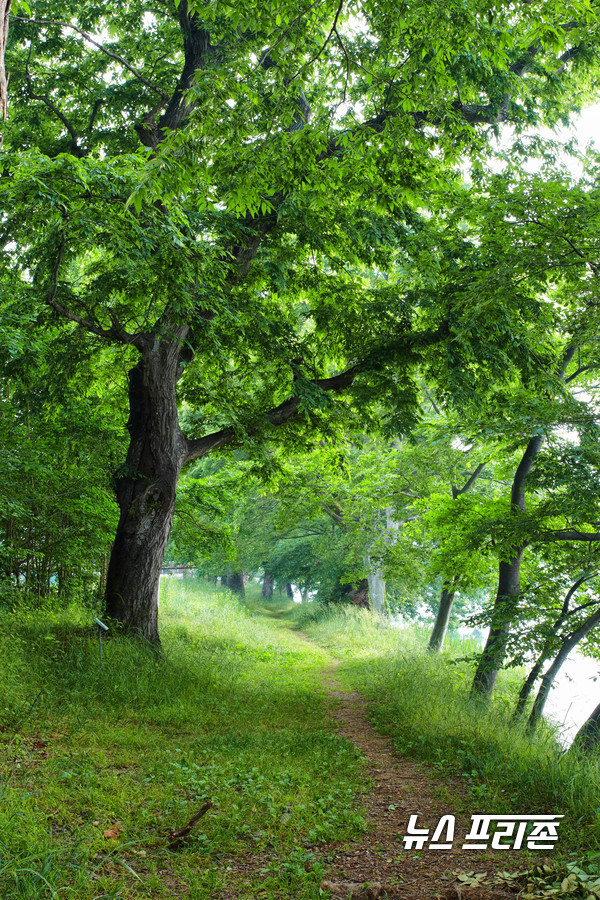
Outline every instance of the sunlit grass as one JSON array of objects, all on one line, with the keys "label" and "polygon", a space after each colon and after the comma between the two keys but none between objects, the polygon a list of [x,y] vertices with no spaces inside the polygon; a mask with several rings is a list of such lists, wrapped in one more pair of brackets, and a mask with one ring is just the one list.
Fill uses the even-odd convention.
[{"label": "sunlit grass", "polygon": [[600,757],[582,759],[563,750],[552,728],[544,722],[533,740],[512,724],[511,714],[522,672],[513,670],[501,674],[492,704],[486,705],[469,697],[473,671],[472,657],[478,648],[474,641],[454,638],[443,656],[426,653],[428,632],[422,629],[396,629],[363,610],[334,607],[299,616],[299,624],[312,638],[342,660],[340,674],[369,698],[374,724],[391,738],[397,750],[427,760],[445,773],[462,776],[479,811],[518,813],[535,812],[566,814],[560,830],[562,850],[600,847]]},{"label": "sunlit grass", "polygon": [[[161,604],[162,654],[145,644],[118,637],[106,639],[101,669],[92,613],[5,615],[2,622],[2,700],[0,742],[0,896],[5,900],[68,897],[84,900],[111,898],[211,897],[228,878],[227,860],[246,853],[272,860],[271,889],[295,898],[317,898],[321,871],[310,848],[324,841],[338,840],[363,828],[357,794],[361,760],[354,747],[332,733],[325,711],[319,675],[328,657],[276,623],[255,615],[227,595],[202,590],[192,581],[172,579],[165,583]],[[169,831],[182,827],[207,797],[214,805],[179,852],[166,850]],[[253,897],[267,875],[257,870],[241,893]],[[103,834],[116,828],[117,841]]]}]

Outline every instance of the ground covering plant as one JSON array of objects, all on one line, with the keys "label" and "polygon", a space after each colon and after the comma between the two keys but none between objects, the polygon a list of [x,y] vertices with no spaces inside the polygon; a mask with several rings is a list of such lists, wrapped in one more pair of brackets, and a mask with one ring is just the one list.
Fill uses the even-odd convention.
[{"label": "ground covering plant", "polygon": [[511,722],[512,705],[521,680],[518,670],[502,671],[492,704],[485,704],[469,695],[473,668],[474,641],[455,638],[448,642],[447,652],[440,656],[426,653],[427,631],[413,628],[402,631],[362,610],[335,607],[307,608],[297,616],[304,632],[342,661],[339,674],[369,698],[375,727],[390,737],[396,750],[428,761],[443,772],[463,778],[470,789],[474,810],[492,810],[496,813],[562,813],[565,817],[561,823],[559,851],[583,854],[597,850],[600,845],[600,761],[597,756],[582,759],[574,752],[565,752],[551,726],[546,722],[533,738]]},{"label": "ground covering plant", "polygon": [[[318,898],[331,844],[361,835],[365,826],[361,798],[364,764],[357,749],[332,731],[320,674],[333,658],[340,659],[339,678],[367,696],[375,727],[390,737],[396,750],[426,761],[451,781],[450,791],[464,811],[564,813],[556,855],[549,869],[536,862],[517,881],[530,897],[552,890],[587,896],[598,875],[600,770],[597,760],[561,750],[551,726],[543,725],[533,738],[510,721],[520,673],[501,672],[493,702],[485,707],[468,696],[476,642],[450,635],[444,654],[427,654],[427,630],[405,627],[357,608],[261,599],[258,584],[251,585],[246,604],[195,579],[162,579],[163,650],[122,636],[105,639],[102,668],[89,608],[4,610],[1,623],[0,722],[0,895],[8,900],[72,897],[83,900],[122,900],[181,896],[202,900],[234,888],[242,900],[258,897]],[[170,849],[171,836],[208,800],[214,804],[177,849]],[[296,634],[300,628],[309,635],[309,643]]]},{"label": "ground covering plant", "polygon": [[[324,714],[323,692],[317,676],[329,656],[299,639],[275,619],[260,618],[229,597],[199,588],[195,581],[172,580],[162,585],[163,651],[158,654],[151,646],[121,637],[105,640],[102,669],[90,611],[3,613],[1,636],[0,781],[0,896],[8,900],[74,897],[78,900],[187,896],[196,900],[213,896],[222,885],[242,878],[233,861],[250,853],[263,861],[239,896],[317,897],[323,869],[312,851],[317,845],[359,833],[363,826],[358,780],[362,765],[358,750],[332,732]],[[182,828],[207,798],[214,804],[177,851],[168,850],[169,832]]]}]

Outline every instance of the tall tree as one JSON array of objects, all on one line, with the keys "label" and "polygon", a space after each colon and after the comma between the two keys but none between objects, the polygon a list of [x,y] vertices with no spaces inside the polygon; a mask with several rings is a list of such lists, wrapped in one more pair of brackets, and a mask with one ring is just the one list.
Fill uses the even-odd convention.
[{"label": "tall tree", "polygon": [[[505,654],[506,644],[521,592],[521,567],[527,547],[548,540],[591,541],[597,513],[585,502],[576,510],[563,492],[558,503],[538,504],[539,519],[527,510],[526,498],[531,480],[544,479],[544,472],[560,469],[567,482],[572,477],[572,491],[575,495],[582,470],[578,465],[570,471],[559,462],[560,428],[576,429],[582,443],[595,433],[597,418],[591,395],[579,400],[579,379],[587,379],[588,392],[596,387],[598,323],[594,294],[599,268],[600,250],[596,234],[596,187],[592,176],[598,160],[590,160],[591,169],[579,185],[557,167],[549,180],[538,176],[530,186],[518,182],[501,201],[504,211],[493,215],[496,224],[484,239],[485,249],[493,254],[495,248],[511,273],[509,282],[514,293],[529,289],[538,295],[548,329],[531,361],[537,370],[534,407],[537,420],[529,415],[528,400],[519,408],[520,391],[515,391],[511,402],[502,401],[506,419],[511,404],[516,421],[533,423],[511,485],[509,520],[505,523],[508,536],[500,555],[498,584],[489,634],[474,677],[472,693],[490,697]],[[553,514],[564,523],[554,531],[548,530],[543,519]],[[584,482],[593,483],[595,463],[590,456]],[[517,240],[502,249],[502,234],[514,233],[516,225]],[[542,458],[544,442],[552,439],[554,449],[546,460]],[[579,521],[580,537],[577,528],[564,528],[565,523]],[[511,175],[500,177],[501,193]],[[558,497],[556,471],[551,491]],[[527,391],[533,386],[530,376]]]},{"label": "tall tree", "polygon": [[[488,696],[493,692],[499,669],[504,661],[506,643],[510,628],[521,593],[521,566],[527,542],[525,540],[510,548],[508,559],[501,558],[499,564],[498,583],[493,615],[489,633],[475,673],[472,688],[473,693]],[[526,512],[526,483],[543,443],[543,435],[539,434],[534,436],[528,443],[515,472],[510,491],[510,501],[511,511],[515,514]]]},{"label": "tall tree", "polygon": [[[185,464],[221,447],[247,442],[301,416],[315,425],[322,421],[327,392],[348,390],[355,383],[364,391],[407,391],[406,373],[423,352],[448,335],[448,304],[407,293],[409,282],[367,284],[354,274],[360,267],[382,272],[399,255],[426,280],[432,259],[413,241],[414,213],[462,154],[480,149],[491,124],[534,121],[540,108],[566,110],[573,69],[589,64],[595,35],[596,17],[586,0],[550,5],[540,1],[508,9],[477,2],[423,5],[365,1],[350,17],[339,0],[299,9],[293,4],[196,5],[182,0],[175,8],[155,0],[98,5],[64,0],[38,0],[33,18],[13,20],[10,49],[12,99],[4,165],[5,290],[13,307],[41,303],[70,326],[120,346],[129,364],[129,449],[116,481],[120,515],[108,572],[106,603],[109,616],[156,642],[159,573],[172,518],[178,476]],[[181,396],[197,410],[196,427],[184,433],[177,414]]]},{"label": "tall tree", "polygon": [[[448,579],[444,579],[441,592],[438,610],[428,645],[428,651],[433,652],[438,652],[442,650],[448,629],[457,588],[461,578],[457,575],[453,575]],[[476,468],[472,471],[464,484],[459,488],[454,483],[451,487],[451,494],[453,500],[467,492],[471,489],[485,467],[486,463],[478,463]]]}]

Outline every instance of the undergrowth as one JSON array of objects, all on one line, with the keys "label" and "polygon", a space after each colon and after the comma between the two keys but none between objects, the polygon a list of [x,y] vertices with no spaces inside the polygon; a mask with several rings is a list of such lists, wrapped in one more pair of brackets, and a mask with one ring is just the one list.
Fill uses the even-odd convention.
[{"label": "undergrowth", "polygon": [[520,672],[502,672],[492,703],[488,705],[468,697],[474,669],[465,659],[474,655],[474,643],[455,638],[442,656],[426,653],[426,635],[418,629],[398,629],[364,611],[346,607],[308,608],[297,612],[296,621],[313,639],[343,661],[339,673],[369,698],[374,723],[380,731],[389,735],[398,751],[426,760],[445,773],[459,775],[470,791],[472,812],[565,814],[560,829],[559,850],[580,852],[600,848],[600,758],[583,758],[562,749],[552,728],[544,721],[533,740],[510,722]]},{"label": "undergrowth", "polygon": [[[313,851],[317,845],[357,833],[364,826],[357,794],[362,761],[354,747],[330,731],[318,678],[326,657],[275,622],[253,615],[232,598],[202,590],[194,581],[166,581],[161,600],[162,652],[122,637],[107,637],[100,666],[97,637],[89,610],[5,612],[0,623],[0,895],[4,900],[154,898],[184,896],[194,900],[213,897],[233,879],[241,897],[257,897],[267,884],[271,893],[304,900],[318,897],[322,868]],[[168,850],[169,832],[182,828],[206,798],[214,804],[178,850]],[[259,860],[256,869],[245,876],[239,861],[251,855]]]}]

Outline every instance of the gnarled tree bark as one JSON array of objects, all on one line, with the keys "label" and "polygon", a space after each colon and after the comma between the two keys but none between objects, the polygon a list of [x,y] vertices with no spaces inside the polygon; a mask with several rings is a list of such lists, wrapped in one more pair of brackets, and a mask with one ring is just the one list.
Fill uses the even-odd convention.
[{"label": "gnarled tree bark", "polygon": [[108,568],[105,595],[106,614],[128,631],[134,632],[154,643],[159,643],[158,622],[158,594],[161,570],[172,521],[178,477],[188,452],[187,441],[179,426],[175,388],[181,372],[180,355],[184,330],[174,340],[162,339],[158,336],[150,336],[144,341],[140,361],[129,371],[129,395],[130,415],[127,425],[130,441],[125,464],[118,473],[116,491],[120,514],[117,530]]}]

